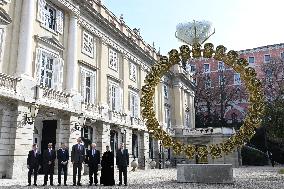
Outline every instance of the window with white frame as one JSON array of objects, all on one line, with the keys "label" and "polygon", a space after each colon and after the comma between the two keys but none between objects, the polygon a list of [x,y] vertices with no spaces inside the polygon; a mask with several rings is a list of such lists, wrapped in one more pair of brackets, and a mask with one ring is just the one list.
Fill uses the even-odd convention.
[{"label": "window with white frame", "polygon": [[111,81],[110,80],[108,84],[109,90],[108,88],[109,92],[109,106],[111,110],[116,111],[121,111],[121,99],[122,99],[121,97],[122,91],[119,86],[119,84]]},{"label": "window with white frame", "polygon": [[136,81],[137,77],[137,67],[134,63],[130,63],[129,69],[130,67],[129,72],[129,76],[132,81]]},{"label": "window with white frame", "polygon": [[4,28],[0,28],[0,64],[2,62],[2,58],[4,47],[3,48],[4,44]]},{"label": "window with white frame", "polygon": [[254,64],[255,62],[255,57],[249,57],[248,60],[249,64]]},{"label": "window with white frame", "polygon": [[109,49],[109,68],[110,68],[116,71],[118,70],[118,53],[112,49]]},{"label": "window with white frame", "polygon": [[90,34],[84,31],[83,33],[82,40],[82,53],[83,53],[91,57],[92,59],[94,56],[94,50],[95,52],[94,45],[94,37]]},{"label": "window with white frame", "polygon": [[131,113],[131,117],[139,117],[139,109],[138,105],[139,107],[138,102],[139,104],[138,94],[134,92],[129,92],[129,109]]},{"label": "window with white frame", "polygon": [[211,88],[211,81],[210,77],[207,77],[204,84],[205,84],[205,89]]},{"label": "window with white frame", "polygon": [[186,111],[185,114],[185,125],[186,127],[190,127],[190,111]]},{"label": "window with white frame", "polygon": [[234,76],[234,85],[240,85],[241,84],[241,80],[240,75],[239,73],[235,73]]},{"label": "window with white frame", "polygon": [[225,83],[225,79],[224,75],[220,75],[218,76],[219,84],[220,85],[224,85]]},{"label": "window with white frame", "polygon": [[167,126],[167,128],[170,128],[171,126],[171,118],[170,111],[170,107],[165,107],[165,122]]},{"label": "window with white frame", "polygon": [[83,98],[84,103],[89,104],[93,104],[95,103],[96,91],[96,72],[90,69],[84,68],[86,67],[81,67],[81,94]]},{"label": "window with white frame", "polygon": [[269,54],[265,55],[264,56],[264,62],[266,63],[270,62],[270,58],[271,58]]},{"label": "window with white frame", "polygon": [[210,65],[208,63],[204,63],[204,73],[210,73]]},{"label": "window with white frame", "polygon": [[164,98],[168,99],[169,95],[169,88],[167,84],[164,84],[163,89],[164,87]]},{"label": "window with white frame", "polygon": [[62,11],[56,8],[56,7],[46,3],[46,0],[38,0],[38,8],[37,17],[38,21],[40,21],[42,27],[43,27],[53,32],[60,33],[58,34],[63,34],[64,22],[64,15]]},{"label": "window with white frame", "polygon": [[218,71],[224,71],[225,69],[224,62],[220,61],[218,63]]},{"label": "window with white frame", "polygon": [[37,51],[36,71],[37,70],[36,76],[37,80],[37,84],[44,87],[52,88],[56,90],[62,90],[63,76],[63,67],[64,63],[63,59],[58,56],[60,55],[42,48],[38,48]]}]

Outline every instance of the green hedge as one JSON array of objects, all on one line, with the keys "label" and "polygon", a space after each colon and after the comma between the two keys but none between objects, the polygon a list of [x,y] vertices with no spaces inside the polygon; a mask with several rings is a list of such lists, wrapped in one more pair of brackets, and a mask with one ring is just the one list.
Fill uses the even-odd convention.
[{"label": "green hedge", "polygon": [[259,166],[268,165],[269,163],[269,161],[266,155],[256,150],[249,148],[245,146],[244,146],[241,151],[242,159],[242,164],[245,165],[250,165]]}]

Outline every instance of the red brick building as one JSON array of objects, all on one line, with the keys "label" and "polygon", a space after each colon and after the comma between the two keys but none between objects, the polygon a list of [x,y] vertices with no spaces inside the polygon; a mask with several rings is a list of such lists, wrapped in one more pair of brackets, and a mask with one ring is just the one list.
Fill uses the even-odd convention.
[{"label": "red brick building", "polygon": [[[223,62],[212,59],[203,59],[196,60],[191,63],[190,71],[195,73],[194,81],[196,84],[196,112],[205,115],[208,119],[208,114],[217,115],[219,116],[219,120],[223,119],[228,123],[237,122],[241,122],[245,116],[248,105],[247,102],[247,95],[239,74],[223,63]],[[284,60],[284,43],[279,44],[264,46],[251,49],[242,50],[238,52],[240,57],[247,59],[249,66],[255,68],[259,78],[267,81],[273,74],[269,71],[263,71],[263,65],[273,60]],[[284,70],[282,70],[278,73],[284,74]]]}]

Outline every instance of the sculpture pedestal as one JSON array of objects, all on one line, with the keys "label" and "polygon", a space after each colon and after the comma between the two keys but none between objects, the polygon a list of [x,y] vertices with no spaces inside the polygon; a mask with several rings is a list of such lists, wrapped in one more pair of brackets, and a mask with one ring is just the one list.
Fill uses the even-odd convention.
[{"label": "sculpture pedestal", "polygon": [[178,164],[177,167],[177,182],[183,183],[181,182],[200,183],[224,183],[228,184],[229,183],[233,183],[233,173],[232,164]]}]

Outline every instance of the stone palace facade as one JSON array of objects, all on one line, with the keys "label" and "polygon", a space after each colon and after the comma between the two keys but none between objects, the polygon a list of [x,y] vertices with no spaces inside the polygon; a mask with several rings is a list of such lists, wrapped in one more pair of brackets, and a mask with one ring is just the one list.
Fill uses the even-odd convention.
[{"label": "stone palace facade", "polygon": [[[159,54],[154,47],[147,44],[141,37],[138,29],[130,29],[125,23],[122,16],[117,19],[100,1],[74,0],[0,0],[0,178],[9,178],[27,175],[26,158],[32,144],[37,142],[40,151],[47,148],[47,143],[52,142],[57,150],[61,142],[67,143],[69,148],[76,143],[76,138],[81,136],[96,143],[99,150],[104,152],[106,145],[110,145],[113,152],[117,149],[120,142],[124,142],[129,150],[131,158],[138,158],[139,167],[147,167],[151,159],[155,159],[161,151],[160,142],[152,139],[141,119],[139,102],[144,79],[150,68],[158,59]],[[175,136],[175,128],[194,128],[194,95],[191,75],[177,64],[161,81],[156,90],[155,99],[155,108],[161,125],[170,135]],[[169,155],[170,151],[162,150]]]}]

